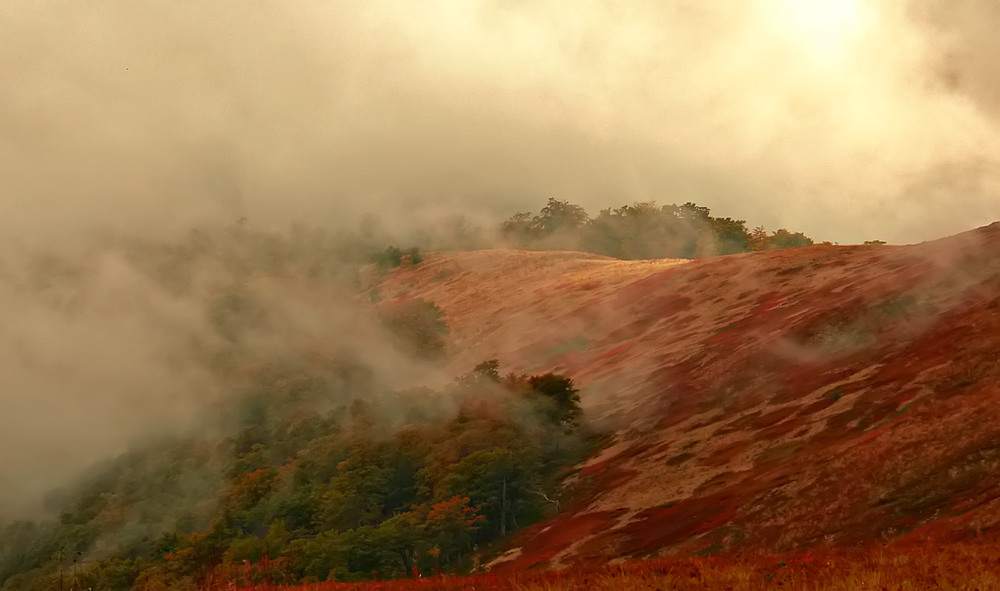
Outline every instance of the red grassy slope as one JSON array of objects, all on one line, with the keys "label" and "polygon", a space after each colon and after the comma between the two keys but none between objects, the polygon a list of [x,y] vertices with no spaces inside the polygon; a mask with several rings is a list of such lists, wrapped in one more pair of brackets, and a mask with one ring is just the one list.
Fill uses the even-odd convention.
[{"label": "red grassy slope", "polygon": [[581,466],[571,483],[574,494],[562,516],[521,533],[503,567],[560,566],[579,561],[702,551],[779,550],[916,536],[958,537],[999,528],[1000,518],[1000,232],[998,224],[938,241],[903,247],[822,247],[724,257],[687,263],[614,261],[582,254],[485,251],[438,258],[395,275],[380,286],[383,295],[426,297],[446,310],[462,370],[485,358],[498,357],[506,368],[527,371],[556,369],[572,375],[585,388],[584,405],[591,420],[617,431],[617,442]]},{"label": "red grassy slope", "polygon": [[543,589],[547,591],[610,591],[668,589],[674,591],[760,591],[781,589],[828,591],[942,589],[981,590],[996,589],[1000,581],[995,544],[960,544],[876,547],[830,551],[809,551],[779,555],[756,554],[747,556],[672,558],[631,561],[614,565],[589,565],[560,570],[481,574],[461,577],[441,576],[380,582],[346,583],[327,582],[293,586],[261,584],[243,589],[247,591],[467,591],[517,591],[527,589]]}]

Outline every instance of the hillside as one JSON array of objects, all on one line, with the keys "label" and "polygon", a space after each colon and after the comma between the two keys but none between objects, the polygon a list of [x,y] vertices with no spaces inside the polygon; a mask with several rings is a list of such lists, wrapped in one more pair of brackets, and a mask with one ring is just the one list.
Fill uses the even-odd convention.
[{"label": "hillside", "polygon": [[971,232],[913,246],[824,246],[687,261],[621,261],[568,252],[484,251],[437,256],[414,268],[400,269],[377,287],[382,298],[425,298],[445,310],[459,369],[491,357],[518,371],[560,371],[580,384],[585,414],[595,425],[614,432],[614,442],[578,467],[565,488],[561,515],[521,532],[498,564],[505,568],[569,565],[584,560],[708,552],[783,550],[925,536],[942,539],[995,531],[1000,517],[1000,490],[993,477],[1000,465],[1000,361],[1000,222]]}]

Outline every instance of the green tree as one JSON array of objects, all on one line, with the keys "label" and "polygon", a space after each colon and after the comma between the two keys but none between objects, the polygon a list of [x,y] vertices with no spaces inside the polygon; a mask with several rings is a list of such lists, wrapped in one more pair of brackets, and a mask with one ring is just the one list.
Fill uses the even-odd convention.
[{"label": "green tree", "polygon": [[520,246],[533,246],[538,245],[550,248],[575,248],[579,242],[581,232],[591,220],[583,207],[553,198],[549,198],[546,204],[537,215],[521,212],[515,214],[501,225],[501,234],[509,241]]},{"label": "green tree", "polygon": [[772,249],[778,249],[797,248],[810,246],[814,244],[813,240],[799,232],[793,233],[785,229],[778,229],[769,239],[767,248]]},{"label": "green tree", "polygon": [[341,533],[336,531],[325,531],[313,537],[301,538],[291,541],[284,552],[293,576],[299,580],[323,581],[328,580],[345,580],[349,571],[347,561],[348,548],[349,543]]},{"label": "green tree", "polygon": [[456,495],[467,495],[486,519],[486,524],[499,536],[504,536],[513,528],[517,528],[520,516],[522,522],[529,520],[539,513],[528,491],[538,487],[540,477],[536,458],[525,450],[518,453],[508,447],[474,452],[461,459],[444,481],[445,489]]},{"label": "green tree", "polygon": [[412,266],[419,265],[424,259],[420,252],[418,247],[412,247],[404,252],[404,253],[408,263]]},{"label": "green tree", "polygon": [[549,236],[559,232],[572,232],[581,228],[589,222],[589,216],[583,207],[553,198],[549,198],[547,203],[532,221],[533,230],[541,237]]},{"label": "green tree", "polygon": [[724,218],[711,218],[710,225],[714,235],[715,247],[715,254],[724,255],[751,251],[751,238],[746,226],[746,222],[742,220],[736,220],[728,217]]},{"label": "green tree", "polygon": [[373,256],[372,259],[376,266],[381,271],[385,271],[402,266],[406,264],[413,266],[420,264],[423,260],[419,248],[415,246],[407,249],[401,249],[395,246],[390,245],[383,251]]},{"label": "green tree", "polygon": [[491,359],[480,363],[475,366],[472,371],[459,377],[457,381],[459,385],[465,388],[474,388],[481,387],[485,385],[492,385],[499,384],[501,380],[499,369],[499,361],[496,359]]},{"label": "green tree", "polygon": [[673,204],[661,206],[651,201],[604,210],[588,224],[583,233],[582,246],[588,251],[624,259],[685,258],[742,252],[749,249],[748,236],[744,221],[727,218],[712,218],[710,209],[691,202],[680,205]]},{"label": "green tree", "polygon": [[533,393],[539,395],[544,402],[543,411],[549,420],[553,423],[563,425],[574,423],[581,412],[579,393],[571,378],[562,375],[550,373],[530,377],[527,382]]},{"label": "green tree", "polygon": [[697,234],[689,223],[681,218],[678,206],[659,206],[654,202],[643,202],[612,209],[603,209],[585,230],[583,244],[586,249],[596,253],[623,259],[641,259],[682,257],[689,251],[693,253],[697,238]]},{"label": "green tree", "polygon": [[428,549],[428,533],[424,518],[415,511],[407,511],[383,521],[375,531],[375,538],[379,546],[397,556],[404,576],[411,576],[415,565],[416,557],[419,551]]},{"label": "green tree", "polygon": [[406,349],[417,356],[430,359],[440,357],[444,352],[446,344],[446,337],[449,331],[448,327],[444,320],[444,311],[437,306],[420,298],[389,304],[385,307],[382,316],[383,324],[395,334]]},{"label": "green tree", "polygon": [[366,525],[374,525],[381,521],[387,493],[387,486],[391,476],[389,469],[377,463],[376,458],[366,458],[359,454],[351,454],[348,459],[339,464],[338,473],[325,488],[321,494],[319,503],[320,529],[346,530]]},{"label": "green tree", "polygon": [[401,266],[403,261],[403,251],[394,246],[389,246],[382,252],[374,257],[374,261],[377,267],[381,270],[386,270]]},{"label": "green tree", "polygon": [[751,231],[750,231],[748,236],[750,249],[754,251],[761,251],[766,249],[769,242],[769,235],[764,226],[757,226]]},{"label": "green tree", "polygon": [[537,237],[532,224],[532,214],[529,212],[517,212],[510,218],[502,223],[501,228],[501,235],[509,242],[519,246],[526,246]]},{"label": "green tree", "polygon": [[454,495],[431,506],[426,519],[426,528],[435,546],[446,559],[454,556],[460,560],[463,553],[471,547],[474,536],[483,518],[479,513],[477,508],[470,505],[470,498],[466,496]]}]

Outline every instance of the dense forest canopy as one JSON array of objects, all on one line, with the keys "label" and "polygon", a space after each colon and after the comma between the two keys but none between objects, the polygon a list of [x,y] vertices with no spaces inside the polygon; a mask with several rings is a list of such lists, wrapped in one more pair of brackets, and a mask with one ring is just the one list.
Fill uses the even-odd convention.
[{"label": "dense forest canopy", "polygon": [[[41,524],[18,522],[6,526],[0,543],[0,578],[8,589],[52,589],[59,566],[73,565],[75,586],[120,589],[157,582],[172,588],[192,587],[211,576],[232,577],[245,561],[270,564],[263,576],[288,581],[407,576],[466,566],[475,548],[554,511],[555,486],[562,467],[579,458],[584,445],[576,421],[580,402],[571,379],[556,375],[498,377],[479,368],[442,390],[374,391],[364,387],[364,370],[348,365],[329,375],[301,373],[299,368],[271,368],[237,407],[229,436],[177,439],[144,446],[98,466],[83,482],[63,494],[65,504],[58,520]],[[318,410],[317,401],[343,400],[325,411]],[[360,379],[343,379],[352,372],[360,372]]]}]

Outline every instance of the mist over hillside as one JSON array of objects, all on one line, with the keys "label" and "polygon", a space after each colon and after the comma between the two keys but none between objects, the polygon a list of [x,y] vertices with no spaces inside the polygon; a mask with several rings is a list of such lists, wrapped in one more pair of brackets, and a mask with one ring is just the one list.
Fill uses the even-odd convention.
[{"label": "mist over hillside", "polygon": [[[382,384],[397,386],[424,372],[392,349],[373,315],[360,312],[354,300],[357,269],[349,265],[351,255],[337,238],[319,233],[291,235],[265,232],[235,225],[197,231],[181,240],[166,243],[129,237],[90,246],[86,251],[18,253],[23,257],[9,262],[0,296],[8,316],[2,339],[6,410],[2,417],[3,477],[11,482],[0,494],[0,515],[39,515],[45,492],[106,455],[120,453],[146,437],[218,428],[218,417],[237,395],[231,373],[305,355],[335,356],[341,350],[363,358]],[[329,336],[352,333],[350,344]]]},{"label": "mist over hillside", "polygon": [[[588,345],[563,339],[554,307],[520,321],[537,339],[534,357],[517,356],[519,334],[496,344],[457,346],[441,327],[455,322],[430,296],[414,304],[407,288],[378,291],[384,280],[421,267],[399,260],[399,273],[380,267],[388,245],[432,251],[507,247],[577,249],[620,258],[701,257],[760,250],[765,242],[801,247],[801,239],[849,244],[875,239],[908,244],[954,234],[1000,219],[1000,115],[995,32],[1000,15],[991,2],[852,0],[763,0],[727,5],[688,1],[661,3],[469,1],[337,3],[316,0],[248,5],[216,0],[185,5],[126,0],[92,3],[13,0],[0,6],[0,164],[0,404],[0,527],[17,521],[27,539],[43,539],[25,519],[42,519],[50,528],[107,525],[74,503],[100,497],[109,516],[124,511],[122,540],[205,526],[212,506],[181,516],[184,496],[212,497],[242,454],[218,443],[245,426],[261,390],[316,394],[277,413],[309,410],[342,427],[355,399],[390,400],[373,413],[388,426],[401,420],[391,402],[408,389],[431,388],[416,398],[442,424],[464,414],[451,388],[456,376],[499,354],[510,372],[548,371],[550,352],[571,353]],[[171,500],[147,498],[125,511],[115,503],[104,475],[118,471],[152,483],[179,457],[194,457]],[[535,210],[547,200],[583,206],[597,223],[559,235],[513,213]],[[693,211],[669,203],[711,207],[671,239],[621,223],[634,211],[683,217]],[[114,539],[108,535],[77,539],[90,559],[114,555]],[[534,434],[544,412],[533,408],[509,422]],[[487,390],[515,402],[532,390],[517,382]],[[421,502],[442,501],[447,479],[440,474]],[[748,229],[758,225],[783,233],[750,241]],[[523,512],[535,520],[551,507],[536,499]],[[555,475],[570,457],[542,455]],[[533,483],[528,496],[549,495],[554,483]],[[470,270],[443,268],[438,281]],[[492,318],[474,334],[487,335],[499,320]],[[632,321],[602,309],[605,320]],[[435,355],[413,349],[434,342]],[[483,417],[499,410],[473,405]],[[626,273],[608,262],[603,272]],[[513,517],[501,503],[500,521]]]}]

